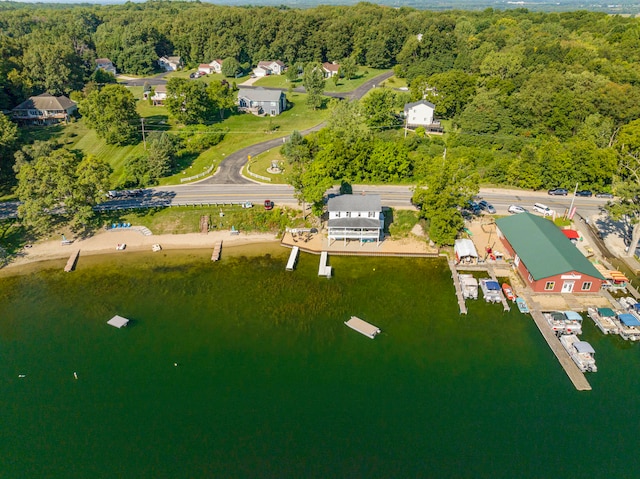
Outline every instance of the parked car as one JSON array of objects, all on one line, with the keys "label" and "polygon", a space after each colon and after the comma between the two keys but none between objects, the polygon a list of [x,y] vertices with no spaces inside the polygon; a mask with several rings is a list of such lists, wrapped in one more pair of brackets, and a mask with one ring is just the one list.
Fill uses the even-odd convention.
[{"label": "parked car", "polygon": [[535,203],[533,207],[533,211],[544,215],[545,216],[549,216],[553,214],[553,210],[552,210],[547,206],[541,203]]},{"label": "parked car", "polygon": [[472,213],[478,215],[476,214],[480,214],[481,210],[480,206],[476,202],[472,201],[468,201],[467,204],[468,204],[467,209]]},{"label": "parked car", "polygon": [[513,204],[508,207],[508,212],[512,214],[516,214],[523,213],[527,211],[526,209],[518,205]]},{"label": "parked car", "polygon": [[576,192],[576,196],[585,197],[592,197],[593,195],[592,191],[588,190],[581,190]]},{"label": "parked car", "polygon": [[491,214],[495,214],[496,212],[495,208],[489,203],[485,200],[481,200],[478,204],[481,210],[487,211],[487,212]]},{"label": "parked car", "polygon": [[604,192],[599,192],[594,195],[598,198],[606,198],[610,199],[614,198],[614,195],[612,193]]},{"label": "parked car", "polygon": [[567,196],[569,191],[563,188],[556,188],[548,191],[549,196],[550,195],[563,196]]},{"label": "parked car", "polygon": [[272,210],[274,207],[274,202],[268,199],[264,201],[264,206],[265,210]]},{"label": "parked car", "polygon": [[253,207],[253,203],[249,201],[248,201],[241,203],[242,208],[251,208]]}]

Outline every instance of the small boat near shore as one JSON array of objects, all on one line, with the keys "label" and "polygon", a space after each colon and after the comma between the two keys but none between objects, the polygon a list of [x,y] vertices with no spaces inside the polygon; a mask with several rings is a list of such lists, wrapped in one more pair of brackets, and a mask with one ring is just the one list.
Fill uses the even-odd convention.
[{"label": "small boat near shore", "polygon": [[512,289],[509,284],[503,282],[502,286],[502,290],[507,300],[514,301],[515,301],[516,297]]},{"label": "small boat near shore", "polygon": [[480,280],[480,287],[482,291],[484,298],[486,302],[492,302],[496,303],[501,301],[500,292],[500,286],[497,281],[486,278]]},{"label": "small boat near shore", "polygon": [[119,243],[118,245],[117,243],[116,250],[122,251],[121,250],[126,250],[126,243]]},{"label": "small boat near shore", "polygon": [[628,313],[619,313],[615,321],[619,329],[618,333],[623,339],[632,341],[636,341],[640,340],[640,321],[634,314]]},{"label": "small boat near shore", "polygon": [[577,336],[573,334],[560,336],[560,341],[563,346],[571,358],[582,372],[597,372],[597,368],[594,357],[595,351],[591,345],[588,342],[579,340]]},{"label": "small boat near shore", "polygon": [[599,308],[591,307],[586,310],[588,315],[594,322],[603,334],[619,334],[619,329],[614,320],[616,315],[612,309],[608,308]]},{"label": "small boat near shore", "polygon": [[515,302],[518,308],[521,313],[526,314],[530,313],[530,310],[527,304],[525,299],[521,297],[516,297]]},{"label": "small boat near shore", "polygon": [[152,247],[152,251],[154,252],[158,252],[162,250],[162,248],[160,244],[153,244]]}]

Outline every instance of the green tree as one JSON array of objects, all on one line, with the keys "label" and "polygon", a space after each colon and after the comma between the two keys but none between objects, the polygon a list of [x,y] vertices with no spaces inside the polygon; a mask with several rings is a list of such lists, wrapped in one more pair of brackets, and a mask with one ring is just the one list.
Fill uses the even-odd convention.
[{"label": "green tree", "polygon": [[90,128],[95,129],[98,137],[104,139],[107,144],[124,145],[137,143],[140,139],[139,127],[140,123],[140,117],[136,109],[136,101],[132,94],[125,86],[117,84],[110,84],[99,90],[92,91],[79,105],[79,110]]},{"label": "green tree", "polygon": [[347,57],[340,62],[339,75],[348,80],[350,80],[356,76],[358,69],[355,59],[352,57]]},{"label": "green tree", "polygon": [[228,57],[223,60],[222,64],[221,71],[223,75],[230,78],[234,77],[242,71],[241,66],[239,62],[236,58]]},{"label": "green tree", "polygon": [[181,78],[171,78],[167,84],[167,97],[165,101],[165,105],[169,111],[177,120],[186,125],[203,123],[211,119],[212,114],[215,109],[209,96],[207,90],[207,86],[202,82],[196,82]]},{"label": "green tree", "polygon": [[148,177],[150,182],[155,182],[156,180],[165,176],[170,172],[173,165],[176,149],[172,137],[165,132],[154,132],[149,137],[147,151]]},{"label": "green tree", "polygon": [[458,233],[464,225],[460,211],[478,190],[478,180],[474,165],[465,158],[456,158],[452,159],[436,159],[432,165],[431,172],[426,181],[426,185],[416,187],[412,201],[421,208],[421,215],[429,222],[429,236],[431,240],[440,245],[452,245]]},{"label": "green tree", "polygon": [[323,103],[322,95],[325,87],[325,81],[322,66],[318,63],[310,63],[305,67],[303,75],[303,85],[307,94],[307,104],[315,110],[321,107]]},{"label": "green tree", "polygon": [[361,107],[367,123],[371,128],[381,130],[395,128],[401,125],[402,122],[397,114],[396,99],[396,94],[393,90],[385,88],[376,88],[361,100]]},{"label": "green tree", "polygon": [[[111,169],[107,163],[92,157],[83,158],[76,153],[63,149],[58,149],[45,156],[41,156],[35,161],[22,164],[17,174],[18,184],[16,191],[21,203],[18,209],[18,214],[25,226],[32,228],[38,234],[49,232],[55,222],[66,218],[74,228],[87,227],[93,216],[93,207],[98,201],[107,189]],[[53,214],[57,208],[63,208],[63,216],[57,216]]]},{"label": "green tree", "polygon": [[212,81],[206,89],[207,94],[211,102],[211,107],[218,109],[220,115],[220,119],[224,120],[225,110],[234,108],[236,103],[236,95],[237,89],[231,85],[226,81],[224,80],[220,82]]}]

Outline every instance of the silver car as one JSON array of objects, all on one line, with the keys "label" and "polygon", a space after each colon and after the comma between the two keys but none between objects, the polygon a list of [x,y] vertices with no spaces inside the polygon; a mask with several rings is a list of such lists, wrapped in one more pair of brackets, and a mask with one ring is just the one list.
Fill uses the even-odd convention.
[{"label": "silver car", "polygon": [[508,212],[512,214],[516,214],[523,213],[527,211],[526,209],[518,205],[513,204],[508,207]]}]

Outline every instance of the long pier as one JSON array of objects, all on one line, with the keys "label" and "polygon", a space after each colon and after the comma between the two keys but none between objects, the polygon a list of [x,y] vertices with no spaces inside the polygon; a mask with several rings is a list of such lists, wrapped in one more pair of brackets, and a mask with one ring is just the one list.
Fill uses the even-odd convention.
[{"label": "long pier", "polygon": [[79,249],[72,253],[67,262],[64,268],[65,273],[66,272],[70,272],[74,270],[77,261],[80,253]]},{"label": "long pier", "polygon": [[531,310],[531,315],[535,323],[546,341],[575,387],[579,391],[591,390],[592,388],[584,375],[575,364],[558,339],[552,331],[542,313],[537,306],[533,308],[534,303],[528,296],[526,300]]},{"label": "long pier", "polygon": [[447,260],[451,272],[454,285],[459,306],[460,310],[460,314],[467,314],[467,309],[460,282],[457,270],[454,261],[450,259]]}]

